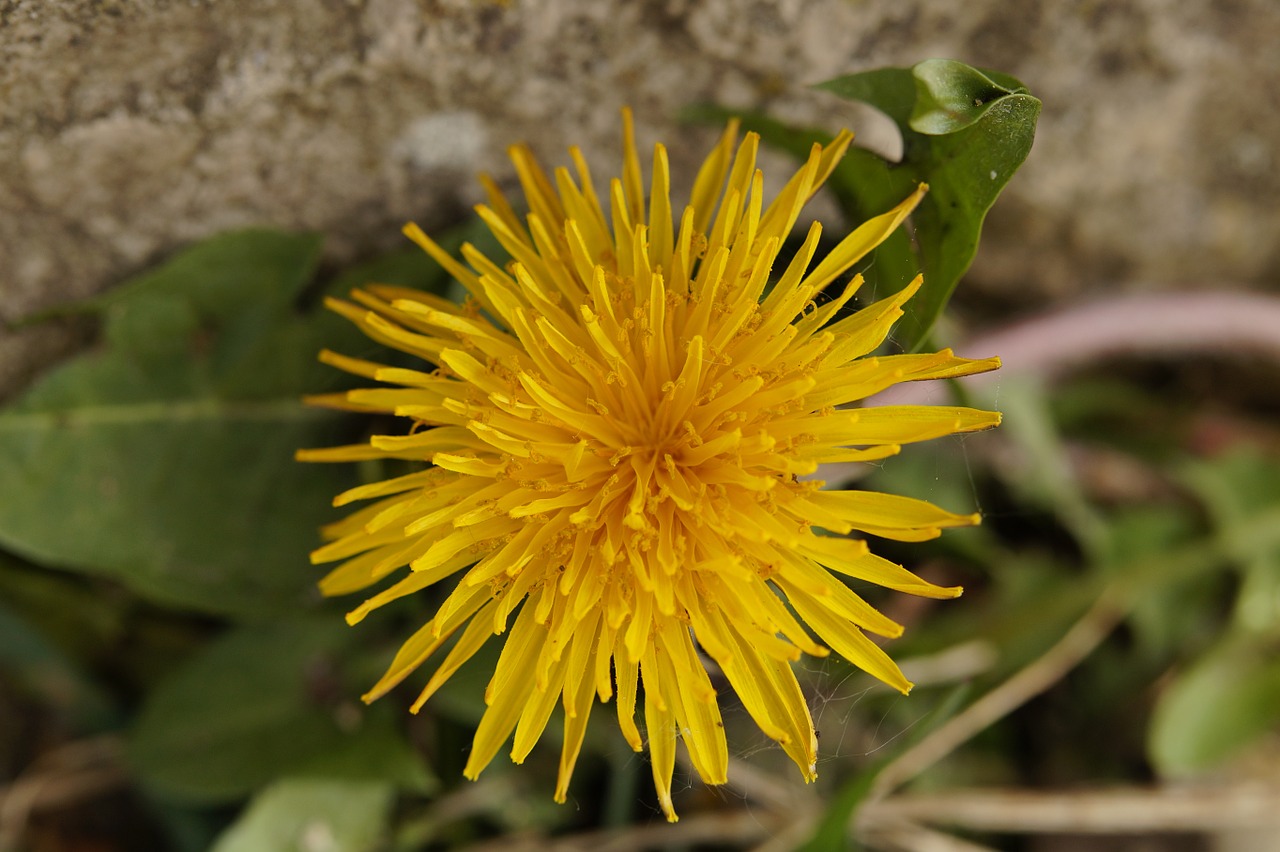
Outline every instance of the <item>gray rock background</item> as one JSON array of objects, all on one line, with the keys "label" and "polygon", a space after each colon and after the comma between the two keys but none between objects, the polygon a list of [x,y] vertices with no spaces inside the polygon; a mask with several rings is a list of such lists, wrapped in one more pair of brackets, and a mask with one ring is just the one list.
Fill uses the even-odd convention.
[{"label": "gray rock background", "polygon": [[[601,181],[617,160],[619,106],[635,106],[642,147],[662,138],[672,147],[673,171],[686,180],[715,131],[678,125],[677,111],[699,100],[768,110],[792,120],[860,126],[858,111],[804,92],[803,85],[853,71],[944,56],[1013,73],[1045,101],[1035,151],[993,212],[966,291],[993,296],[1016,311],[1116,287],[1276,287],[1280,261],[1280,5],[1273,0],[1032,2],[891,0],[541,0],[0,0],[0,320],[8,322],[97,292],[208,233],[249,225],[320,230],[335,262],[397,244],[404,219],[438,227],[478,200],[474,172],[509,178],[504,146],[523,139],[557,164],[570,143],[584,147]],[[14,391],[75,343],[70,329],[57,325],[0,332],[0,396]]]}]

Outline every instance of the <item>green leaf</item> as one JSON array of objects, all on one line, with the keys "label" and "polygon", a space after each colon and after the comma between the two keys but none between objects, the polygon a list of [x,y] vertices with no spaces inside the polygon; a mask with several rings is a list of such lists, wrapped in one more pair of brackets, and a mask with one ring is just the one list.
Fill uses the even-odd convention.
[{"label": "green leaf", "polygon": [[[1221,625],[1216,602],[1221,599],[1225,577],[1211,564],[1189,576],[1171,577],[1168,572],[1166,554],[1186,551],[1196,546],[1200,526],[1189,507],[1167,504],[1121,508],[1109,513],[1111,552],[1101,567],[1114,581],[1138,584],[1141,590],[1133,595],[1128,620],[1136,648],[1167,666],[1173,659],[1183,659],[1200,650],[1220,632]],[[1139,576],[1133,566],[1156,562],[1159,568],[1148,576]]]},{"label": "green leaf", "polygon": [[166,797],[198,802],[222,802],[240,798],[287,773],[395,783],[422,792],[433,782],[403,737],[390,728],[386,719],[346,698],[358,692],[358,685],[344,678],[345,647],[355,636],[339,617],[324,617],[241,627],[213,643],[150,692],[129,738],[129,759],[148,786]]},{"label": "green leaf", "polygon": [[1011,88],[1000,84],[987,74],[956,61],[939,59],[921,62],[911,70],[915,81],[916,99],[908,125],[921,134],[941,136],[963,130],[981,119],[999,99],[1015,94],[1028,94],[1028,90],[1015,80]]},{"label": "green leaf", "polygon": [[1022,84],[1007,75],[981,71],[951,60],[928,60],[908,69],[883,69],[837,78],[818,86],[845,98],[865,102],[888,114],[903,135],[903,162],[888,165],[872,155],[847,156],[835,172],[845,197],[853,196],[848,211],[861,220],[901,201],[918,183],[928,183],[930,191],[913,215],[915,246],[900,238],[877,249],[872,267],[889,266],[892,278],[877,273],[885,288],[899,289],[905,284],[903,268],[913,267],[924,275],[924,286],[906,307],[906,315],[894,330],[898,341],[908,351],[919,347],[975,256],[984,216],[1031,149],[1041,104]]},{"label": "green leaf", "polygon": [[310,779],[287,779],[274,784],[256,797],[240,818],[218,840],[212,852],[361,852],[378,848],[385,835],[395,793],[390,785],[373,782],[325,781]]},{"label": "green leaf", "polygon": [[1241,753],[1251,744],[1280,728],[1280,660],[1271,649],[1259,643],[1237,640],[1224,645],[1207,655],[1168,686],[1159,697],[1149,730],[1148,749],[1151,760],[1164,776],[1185,776],[1212,768]]},{"label": "green leaf", "polygon": [[[349,441],[350,419],[302,406],[300,395],[334,387],[341,374],[315,361],[324,345],[358,355],[374,347],[345,320],[314,305],[302,311],[319,257],[319,238],[253,230],[212,238],[93,303],[104,321],[103,344],[48,375],[0,416],[0,544],[36,562],[114,578],[138,593],[162,603],[239,616],[264,617],[293,607],[312,593],[315,575],[305,555],[317,542],[316,527],[336,517],[328,505],[333,495],[355,483],[354,465],[300,465],[293,460],[294,449]],[[381,263],[381,280],[431,286],[443,277],[420,252]]]},{"label": "green leaf", "polygon": [[[1216,528],[1224,532],[1248,521],[1265,508],[1280,506],[1280,464],[1252,449],[1239,449],[1211,461],[1201,461],[1185,466],[1181,476],[1203,501]],[[1228,537],[1228,544],[1235,562],[1244,576],[1236,601],[1235,620],[1238,627],[1257,634],[1280,638],[1280,548],[1266,548],[1259,550],[1242,547]]]},{"label": "green leaf", "polygon": [[[439,779],[429,769],[398,727],[397,718],[402,708],[388,704],[358,711],[363,714],[359,730],[300,766],[296,774],[313,777],[384,782],[393,782],[397,788],[423,795],[433,793],[439,787]],[[354,695],[359,689],[353,688],[348,694]],[[354,709],[350,704],[346,710]]]}]

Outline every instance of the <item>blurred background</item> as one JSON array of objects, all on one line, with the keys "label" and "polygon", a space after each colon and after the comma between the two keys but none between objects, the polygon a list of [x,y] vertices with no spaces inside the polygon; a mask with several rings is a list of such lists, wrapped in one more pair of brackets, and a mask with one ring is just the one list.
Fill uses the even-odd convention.
[{"label": "blurred background", "polygon": [[[852,838],[875,849],[1280,849],[1280,222],[1280,7],[1268,0],[1002,3],[833,0],[616,2],[436,0],[0,2],[0,404],[0,636],[0,850],[785,849]],[[681,119],[688,106],[711,103],[830,131],[848,125],[878,151],[895,147],[882,116],[807,87],[841,74],[947,56],[1014,75],[1044,102],[1033,151],[988,216],[980,249],[934,338],[973,356],[1002,355],[1008,367],[988,381],[899,397],[993,405],[1007,414],[1001,431],[918,447],[860,477],[860,483],[985,513],[984,526],[884,554],[968,592],[945,605],[867,594],[908,629],[890,649],[920,686],[904,699],[837,661],[804,663],[803,680],[821,736],[820,783],[807,789],[724,693],[734,764],[725,790],[678,783],[679,825],[666,826],[650,798],[647,764],[598,718],[566,807],[550,803],[557,748],[551,736],[522,769],[495,764],[476,785],[459,776],[487,677],[479,661],[415,718],[402,691],[367,709],[357,700],[431,602],[412,602],[354,631],[312,593],[305,557],[330,496],[358,472],[296,471],[286,448],[333,439],[350,424],[225,422],[175,441],[171,422],[124,436],[87,426],[91,440],[67,448],[42,433],[86,401],[181,400],[192,385],[283,402],[333,379],[310,365],[319,346],[354,342],[340,322],[314,318],[315,293],[376,277],[442,287],[437,271],[404,248],[399,226],[413,218],[434,234],[465,226],[482,171],[513,187],[505,146],[525,140],[552,165],[579,144],[600,181],[617,169],[620,107],[634,107],[641,150],[667,143],[678,199],[719,129]],[[786,153],[769,151],[763,168],[776,187],[793,167]],[[245,227],[272,229],[196,251],[188,246]],[[194,287],[182,306],[145,296],[169,285]],[[821,196],[814,214],[839,221],[839,204]]]}]

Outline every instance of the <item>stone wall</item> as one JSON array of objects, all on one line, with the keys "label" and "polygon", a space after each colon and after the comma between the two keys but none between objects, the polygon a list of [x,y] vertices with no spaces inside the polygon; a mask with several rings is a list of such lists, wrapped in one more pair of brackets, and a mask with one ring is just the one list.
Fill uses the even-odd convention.
[{"label": "stone wall", "polygon": [[[792,119],[831,124],[857,119],[857,112],[802,91],[803,85],[857,70],[945,56],[1015,74],[1046,103],[1034,152],[995,210],[967,289],[996,296],[1016,309],[1113,287],[1276,286],[1280,251],[1280,5],[1268,0],[1102,2],[1097,0],[929,2],[925,0],[541,0],[181,0],[0,0],[0,320],[8,321],[94,293],[205,234],[251,224],[323,231],[334,261],[395,245],[405,218],[439,226],[478,199],[472,174],[484,169],[506,178],[505,144],[523,139],[557,162],[568,144],[581,144],[602,177],[616,160],[619,106],[635,106],[642,145],[668,140],[676,175],[687,175],[714,131],[678,126],[677,111],[699,100],[769,110]],[[0,395],[11,392],[70,345],[67,328],[0,332]]]}]

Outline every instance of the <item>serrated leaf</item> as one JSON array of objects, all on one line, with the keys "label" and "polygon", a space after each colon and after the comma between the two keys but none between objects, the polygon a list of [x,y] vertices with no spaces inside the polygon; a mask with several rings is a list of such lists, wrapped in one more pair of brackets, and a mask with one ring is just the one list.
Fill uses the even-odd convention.
[{"label": "serrated leaf", "polygon": [[424,791],[434,782],[402,736],[389,727],[376,708],[364,711],[340,696],[356,694],[358,685],[345,683],[342,676],[345,647],[355,636],[339,618],[320,617],[243,627],[217,640],[150,692],[127,742],[130,761],[147,786],[166,797],[198,802],[224,802],[242,797],[287,774],[379,781]]},{"label": "serrated leaf", "polygon": [[[818,88],[873,105],[894,120],[903,136],[903,161],[891,165],[870,156],[847,157],[836,170],[845,193],[856,198],[849,211],[862,219],[886,204],[886,189],[899,200],[918,183],[928,183],[930,191],[913,215],[915,247],[899,242],[879,248],[874,264],[891,255],[896,277],[902,277],[903,249],[910,248],[917,269],[924,274],[924,286],[906,307],[906,314],[895,330],[895,336],[907,351],[919,347],[975,256],[984,216],[1031,149],[1041,104],[1020,82],[1006,75],[976,69],[951,60],[928,60],[908,69],[883,69],[846,76],[820,84]],[[888,280],[885,285],[899,289],[906,281]]]},{"label": "serrated leaf", "polygon": [[377,848],[385,834],[395,791],[388,785],[374,782],[324,781],[309,779],[288,779],[276,783],[257,796],[239,819],[217,840],[212,852],[362,852]]},{"label": "serrated leaf", "polygon": [[1263,646],[1250,642],[1236,640],[1208,654],[1164,689],[1156,705],[1149,731],[1148,748],[1151,760],[1163,775],[1175,777],[1189,775],[1212,768],[1240,754],[1259,738],[1280,728],[1280,658]]},{"label": "serrated leaf", "polygon": [[[264,617],[293,607],[312,594],[315,575],[305,555],[316,544],[316,527],[333,518],[330,497],[354,483],[354,468],[344,465],[300,465],[292,459],[296,447],[344,443],[351,428],[342,417],[302,406],[300,395],[332,387],[338,374],[315,361],[323,346],[361,351],[370,345],[345,320],[319,308],[296,308],[314,277],[320,246],[317,236],[251,231],[214,237],[93,303],[105,323],[100,347],[53,371],[0,415],[0,544],[35,562],[111,577],[138,593],[167,604],[244,617]],[[381,265],[382,280],[429,286],[443,277],[421,253]]]}]

